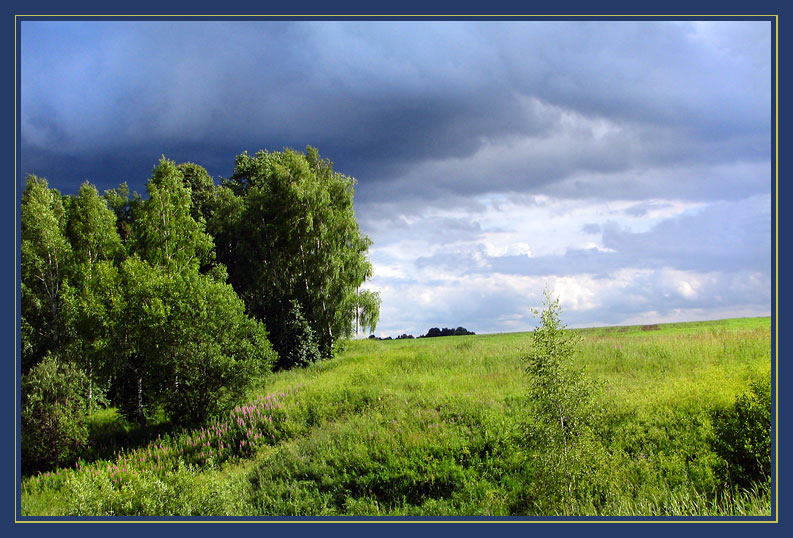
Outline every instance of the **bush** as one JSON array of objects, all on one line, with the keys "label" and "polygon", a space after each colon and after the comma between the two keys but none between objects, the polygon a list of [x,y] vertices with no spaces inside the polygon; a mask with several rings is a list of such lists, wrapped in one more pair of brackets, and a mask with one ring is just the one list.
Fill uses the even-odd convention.
[{"label": "bush", "polygon": [[713,449],[722,458],[723,462],[719,470],[724,480],[732,485],[747,488],[757,483],[768,481],[771,475],[771,391],[770,378],[761,381],[757,380],[751,383],[749,392],[738,397],[732,406],[714,411],[712,415],[714,432]]},{"label": "bush", "polygon": [[88,437],[86,412],[88,404],[87,393],[89,382],[85,373],[70,364],[61,362],[54,356],[49,355],[24,375],[21,383],[22,399],[21,422],[22,429],[21,450],[23,470],[28,471],[43,468],[66,465],[75,460],[82,451]]}]

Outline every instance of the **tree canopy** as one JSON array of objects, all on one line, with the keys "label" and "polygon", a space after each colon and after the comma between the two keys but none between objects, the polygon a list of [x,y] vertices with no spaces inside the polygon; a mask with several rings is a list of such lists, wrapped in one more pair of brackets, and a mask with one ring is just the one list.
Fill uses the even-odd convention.
[{"label": "tree canopy", "polygon": [[22,365],[23,371],[27,371],[49,352],[61,352],[65,341],[67,329],[64,312],[64,296],[68,288],[68,274],[72,261],[73,249],[66,236],[66,213],[60,194],[55,190],[49,188],[46,180],[31,175],[22,196],[21,219],[21,305]]},{"label": "tree canopy", "polygon": [[[146,198],[130,192],[126,183],[101,195],[93,185],[85,182],[75,195],[62,195],[41,178],[29,176],[22,196],[21,217],[21,315],[23,383],[29,395],[45,391],[43,372],[69,372],[70,382],[86,395],[88,408],[102,396],[143,426],[155,408],[175,422],[198,424],[230,407],[252,380],[275,367],[301,366],[331,355],[338,343],[360,328],[374,330],[379,314],[379,295],[360,288],[372,270],[366,255],[371,241],[360,231],[353,210],[354,179],[334,171],[331,163],[310,146],[303,154],[293,150],[238,155],[232,177],[217,185],[204,168],[194,163],[177,164],[162,157],[146,184]],[[41,430],[47,419],[25,421],[29,439],[49,435]]]},{"label": "tree canopy", "polygon": [[[294,344],[287,327],[294,324],[295,304],[312,330],[320,356],[331,357],[335,342],[353,335],[356,319],[360,328],[374,330],[378,319],[379,297],[370,291],[359,292],[360,285],[373,273],[366,254],[371,242],[359,229],[353,209],[354,179],[334,171],[332,163],[320,157],[316,149],[308,147],[305,154],[289,150],[272,153],[263,150],[253,155],[243,153],[237,157],[233,175],[220,188],[210,228],[217,231],[215,237],[218,260],[228,268],[231,283],[245,302],[249,313],[267,325],[273,345],[282,357],[288,357]],[[280,366],[291,366],[282,361]]]}]

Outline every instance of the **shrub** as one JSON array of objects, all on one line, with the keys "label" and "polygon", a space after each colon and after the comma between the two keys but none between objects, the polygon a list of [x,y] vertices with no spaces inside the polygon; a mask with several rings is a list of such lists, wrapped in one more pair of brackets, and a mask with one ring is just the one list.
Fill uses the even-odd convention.
[{"label": "shrub", "polygon": [[731,407],[715,410],[712,414],[714,432],[713,445],[714,451],[724,460],[719,470],[724,480],[732,485],[748,488],[754,484],[769,481],[771,474],[771,391],[770,378],[761,381],[757,379],[751,383],[749,392],[738,397]]},{"label": "shrub", "polygon": [[75,460],[83,449],[88,436],[86,421],[88,378],[82,371],[70,364],[61,362],[55,356],[49,355],[24,375],[21,383],[22,399],[21,422],[22,431],[21,448],[23,470],[28,471],[34,469],[65,465]]}]

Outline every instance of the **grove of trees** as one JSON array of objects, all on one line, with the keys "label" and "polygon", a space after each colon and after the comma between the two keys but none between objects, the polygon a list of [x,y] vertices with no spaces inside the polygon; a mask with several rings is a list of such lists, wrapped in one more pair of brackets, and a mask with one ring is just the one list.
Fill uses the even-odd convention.
[{"label": "grove of trees", "polygon": [[76,195],[62,195],[41,178],[29,175],[21,203],[21,344],[23,465],[29,468],[60,464],[76,453],[85,438],[84,415],[100,401],[113,405],[143,426],[156,409],[174,423],[199,424],[227,409],[257,376],[274,368],[289,368],[332,356],[339,343],[359,328],[374,330],[379,315],[379,295],[359,288],[372,272],[366,253],[371,242],[359,229],[353,210],[354,179],[334,171],[331,163],[309,146],[304,153],[289,150],[238,155],[232,177],[217,185],[201,165],[160,160],[148,181],[146,197],[130,194],[126,184],[101,194],[89,182],[82,185]]},{"label": "grove of trees", "polygon": [[469,331],[463,327],[451,328],[441,328],[434,327],[428,330],[427,334],[419,337],[426,337],[424,338],[433,337],[451,336],[470,335],[474,335],[476,332]]},{"label": "grove of trees", "polygon": [[[433,326],[427,333],[428,334],[418,336],[418,338],[427,338],[447,336],[475,335],[476,333],[472,331],[469,331],[463,327],[451,328],[445,328],[441,329]],[[377,337],[373,334],[369,336],[369,339],[378,340],[391,340],[412,339],[416,338],[410,334],[404,333],[394,338],[390,337]]]}]

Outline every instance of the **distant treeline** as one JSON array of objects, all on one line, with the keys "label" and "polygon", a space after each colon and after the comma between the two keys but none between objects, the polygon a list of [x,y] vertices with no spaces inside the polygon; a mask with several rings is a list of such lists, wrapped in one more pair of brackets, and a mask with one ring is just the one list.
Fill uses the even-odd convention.
[{"label": "distant treeline", "polygon": [[[476,333],[472,331],[468,331],[465,327],[449,328],[445,328],[441,329],[433,326],[425,335],[421,335],[417,338],[426,338],[446,336],[475,335]],[[415,337],[410,334],[403,334],[394,338],[390,337],[381,338],[371,334],[368,339],[383,340],[406,339],[414,339]]]}]

